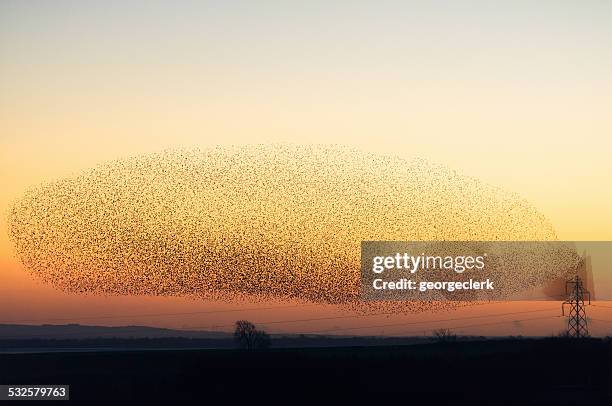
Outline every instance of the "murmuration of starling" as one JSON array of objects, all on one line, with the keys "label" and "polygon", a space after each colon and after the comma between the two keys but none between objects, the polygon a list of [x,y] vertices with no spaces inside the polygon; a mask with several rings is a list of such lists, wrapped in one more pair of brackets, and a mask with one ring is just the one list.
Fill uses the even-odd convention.
[{"label": "murmuration of starling", "polygon": [[458,306],[452,302],[361,303],[360,298],[360,241],[365,240],[556,240],[555,232],[545,217],[521,197],[421,159],[409,160],[373,154],[336,146],[259,145],[164,152],[108,162],[83,173],[31,189],[11,206],[8,222],[9,232],[18,256],[28,271],[55,287],[68,292],[97,294],[187,296],[218,300],[261,300],[278,299],[343,305],[368,311],[386,309],[413,312]]}]

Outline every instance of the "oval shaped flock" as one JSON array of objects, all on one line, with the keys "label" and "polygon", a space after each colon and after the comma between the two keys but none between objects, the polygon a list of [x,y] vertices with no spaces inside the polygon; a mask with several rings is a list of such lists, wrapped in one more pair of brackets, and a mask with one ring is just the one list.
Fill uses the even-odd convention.
[{"label": "oval shaped flock", "polygon": [[549,240],[556,238],[550,223],[527,202],[500,189],[421,160],[409,161],[336,147],[254,146],[160,153],[109,162],[87,172],[33,189],[15,203],[9,215],[9,233],[24,265],[37,276],[65,291],[111,294],[190,295],[214,298],[252,296],[297,299],[326,303],[347,303],[359,300],[360,241],[365,240]]}]

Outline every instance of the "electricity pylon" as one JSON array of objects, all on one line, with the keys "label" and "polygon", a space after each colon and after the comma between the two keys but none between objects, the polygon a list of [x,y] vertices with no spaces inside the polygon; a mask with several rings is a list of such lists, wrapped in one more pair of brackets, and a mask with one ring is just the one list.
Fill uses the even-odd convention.
[{"label": "electricity pylon", "polygon": [[588,325],[586,317],[585,302],[585,297],[588,297],[588,303],[590,306],[590,292],[584,289],[582,280],[577,275],[574,280],[568,281],[566,283],[566,292],[567,298],[562,304],[562,313],[565,317],[565,306],[569,304],[570,308],[568,318],[568,322],[567,333],[569,337],[579,338],[588,336]]}]

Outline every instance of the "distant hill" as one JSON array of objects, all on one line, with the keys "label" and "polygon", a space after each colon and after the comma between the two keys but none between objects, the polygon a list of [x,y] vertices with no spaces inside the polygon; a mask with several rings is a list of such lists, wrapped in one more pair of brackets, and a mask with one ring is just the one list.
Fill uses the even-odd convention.
[{"label": "distant hill", "polygon": [[46,324],[40,325],[0,324],[0,339],[80,339],[103,338],[163,338],[172,337],[195,338],[212,338],[216,339],[231,338],[231,334],[224,332],[200,331],[187,331],[153,327],[141,326],[124,326],[112,327],[83,325],[77,324],[55,325]]},{"label": "distant hill", "polygon": [[[40,350],[48,351],[52,350],[103,349],[173,348],[179,349],[186,348],[236,348],[232,334],[227,332],[197,331],[188,331],[142,326],[127,326],[113,327],[72,324],[62,325],[34,325],[0,324],[0,353]],[[272,346],[276,348],[295,348],[318,347],[398,345],[421,344],[432,340],[427,337],[382,337],[378,336],[364,337],[357,336],[272,334]]]}]

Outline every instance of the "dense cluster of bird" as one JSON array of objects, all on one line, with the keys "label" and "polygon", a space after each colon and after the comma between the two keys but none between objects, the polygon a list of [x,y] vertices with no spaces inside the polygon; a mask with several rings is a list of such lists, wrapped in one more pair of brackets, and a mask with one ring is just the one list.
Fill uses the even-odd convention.
[{"label": "dense cluster of bird", "polygon": [[[291,299],[372,308],[398,305],[412,312],[451,304],[413,303],[394,304],[360,302],[360,241],[366,240],[549,240],[557,238],[549,222],[528,203],[514,195],[448,169],[419,160],[406,160],[331,146],[270,146],[219,147],[205,150],[171,151],[108,162],[81,174],[33,188],[12,205],[9,217],[9,232],[21,261],[30,272],[64,291],[100,294],[146,295],[183,295],[226,300],[269,298]],[[517,270],[517,281],[535,281],[552,275],[534,275]]]},{"label": "dense cluster of bird", "polygon": [[[362,293],[365,298],[375,300],[453,300],[462,301],[495,300],[518,300],[532,298],[535,292],[542,298],[558,299],[564,295],[566,281],[577,275],[586,276],[585,264],[572,242],[560,241],[427,241],[395,242],[369,242],[364,245],[362,255]],[[404,282],[408,278],[416,287],[412,289],[406,289]],[[394,283],[390,289],[381,289],[382,282]],[[474,286],[469,281],[479,281],[478,287],[466,289],[462,286]],[[381,256],[379,255],[395,252],[395,256]],[[373,287],[375,279],[379,281],[378,288]],[[413,257],[410,253],[423,253]],[[472,266],[468,268],[468,258]],[[458,289],[456,284],[464,284]]]}]

